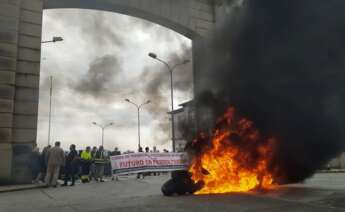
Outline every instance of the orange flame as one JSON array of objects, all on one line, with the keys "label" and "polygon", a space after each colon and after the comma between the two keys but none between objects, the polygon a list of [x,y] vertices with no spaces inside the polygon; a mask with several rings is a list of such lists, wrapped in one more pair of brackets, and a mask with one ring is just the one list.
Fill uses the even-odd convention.
[{"label": "orange flame", "polygon": [[203,182],[204,186],[194,194],[215,194],[235,192],[245,192],[260,188],[271,188],[275,185],[273,175],[269,170],[268,166],[273,154],[274,146],[274,139],[262,139],[258,130],[254,128],[252,122],[244,118],[236,119],[235,114],[235,110],[232,106],[227,111],[222,118],[217,121],[217,128],[211,138],[211,143],[208,145],[198,140],[193,141],[193,145],[202,145],[201,153],[193,159],[189,170],[192,174],[192,178],[194,182]]}]

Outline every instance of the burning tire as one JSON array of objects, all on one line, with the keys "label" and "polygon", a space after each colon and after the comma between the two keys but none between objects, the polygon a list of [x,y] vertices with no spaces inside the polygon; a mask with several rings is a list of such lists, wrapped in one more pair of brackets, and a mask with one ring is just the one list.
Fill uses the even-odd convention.
[{"label": "burning tire", "polygon": [[166,196],[172,196],[175,192],[175,184],[173,180],[174,179],[171,179],[169,180],[163,184],[163,185],[161,189],[162,193]]},{"label": "burning tire", "polygon": [[185,171],[177,171],[172,173],[172,178],[168,180],[168,181],[164,183],[161,189],[163,194],[166,196],[171,196],[175,194],[182,195],[188,194],[192,194],[198,190],[202,188],[202,183],[194,183],[189,172]]}]

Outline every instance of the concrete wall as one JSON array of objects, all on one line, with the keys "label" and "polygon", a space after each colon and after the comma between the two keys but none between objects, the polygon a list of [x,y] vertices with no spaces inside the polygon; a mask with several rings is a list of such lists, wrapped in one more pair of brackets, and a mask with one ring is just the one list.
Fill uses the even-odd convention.
[{"label": "concrete wall", "polygon": [[42,0],[1,0],[0,3],[0,184],[12,181],[20,183],[29,181],[31,173],[30,168],[30,156],[31,150],[36,141],[36,137],[38,102],[40,52],[41,31],[42,17],[42,8],[43,4]]}]

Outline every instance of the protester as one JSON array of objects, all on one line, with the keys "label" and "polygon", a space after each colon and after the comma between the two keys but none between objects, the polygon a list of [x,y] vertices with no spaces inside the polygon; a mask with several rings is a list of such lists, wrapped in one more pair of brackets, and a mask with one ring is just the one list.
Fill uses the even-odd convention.
[{"label": "protester", "polygon": [[86,150],[81,153],[81,164],[82,168],[81,179],[83,183],[86,183],[90,181],[89,177],[90,171],[90,166],[92,161],[91,150],[90,152],[91,148],[89,147],[87,147]]},{"label": "protester", "polygon": [[[159,153],[159,151],[156,147],[155,145],[153,148],[153,152],[155,153]],[[154,172],[154,174],[153,172],[154,176],[158,176],[161,174],[158,172]]]},{"label": "protester", "polygon": [[[137,175],[137,179],[141,179],[140,178],[141,175],[144,180],[144,175],[142,173],[138,173]],[[140,145],[138,151],[139,153],[144,151],[143,150],[143,149]]]},{"label": "protester", "polygon": [[31,156],[31,165],[32,175],[32,179],[33,183],[34,183],[38,182],[35,180],[37,179],[39,175],[41,170],[40,165],[41,167],[40,160],[40,154],[39,149],[38,147],[34,147]]},{"label": "protester", "polygon": [[[118,148],[119,147],[115,147],[114,151],[111,152],[111,156],[114,156],[121,155],[121,153]],[[118,181],[118,176],[114,177],[115,176],[112,176],[112,180],[113,182],[116,178],[116,181]]]},{"label": "protester", "polygon": [[70,151],[67,156],[66,158],[65,175],[64,182],[63,186],[67,186],[68,180],[71,179],[71,182],[70,186],[74,186],[75,184],[75,177],[78,171],[78,158],[79,158],[77,150],[76,152],[76,147],[73,143],[70,147]]},{"label": "protester", "polygon": [[39,160],[39,173],[34,181],[34,183],[39,183],[39,181],[43,181],[44,183],[47,170],[47,152],[50,150],[51,146],[49,145],[46,147],[45,147],[40,155]]},{"label": "protester", "polygon": [[95,155],[94,159],[95,169],[96,177],[96,181],[104,182],[103,178],[104,174],[105,165],[107,161],[106,162],[106,157],[105,152],[103,146],[100,146],[98,150]]},{"label": "protester", "polygon": [[96,146],[94,146],[91,151],[91,155],[92,159],[90,166],[90,177],[89,175],[90,181],[94,179],[95,181],[96,179],[96,167],[95,162],[94,164],[96,154],[98,150]]},{"label": "protester", "polygon": [[96,153],[98,150],[96,146],[94,146],[91,151],[91,155],[93,159],[94,158]]},{"label": "protester", "polygon": [[119,147],[115,147],[114,151],[111,152],[111,156],[121,155],[121,153],[118,148]]},{"label": "protester", "polygon": [[64,152],[60,147],[60,143],[58,140],[56,143],[55,141],[55,146],[48,151],[47,154],[47,162],[48,160],[47,167],[47,172],[46,176],[45,181],[47,187],[51,186],[56,187],[57,185],[57,181],[58,179],[61,166],[64,166],[65,160]]}]

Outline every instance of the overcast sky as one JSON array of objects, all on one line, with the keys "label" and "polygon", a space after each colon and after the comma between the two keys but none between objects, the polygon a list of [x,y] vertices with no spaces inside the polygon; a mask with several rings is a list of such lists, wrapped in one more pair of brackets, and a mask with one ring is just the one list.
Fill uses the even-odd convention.
[{"label": "overcast sky", "polygon": [[[42,40],[49,40],[54,36],[61,36],[65,38],[63,42],[42,44],[42,54],[38,132],[38,143],[40,147],[47,144],[49,104],[49,75],[54,76],[54,84],[52,118],[52,141],[60,140],[65,149],[73,142],[80,149],[90,146],[99,146],[101,142],[101,129],[91,124],[94,121],[100,124],[115,123],[115,125],[105,131],[105,147],[110,150],[117,146],[123,151],[137,149],[137,115],[135,107],[123,100],[127,97],[138,104],[150,99],[153,103],[142,109],[142,145],[151,147],[155,145],[160,149],[170,148],[170,131],[169,118],[166,113],[169,109],[170,104],[169,75],[164,66],[147,56],[148,52],[155,52],[162,58],[173,63],[192,58],[191,47],[191,41],[183,36],[162,26],[140,19],[119,14],[92,10],[61,9],[57,10],[45,10],[43,17],[43,31]],[[191,99],[193,95],[192,63],[176,70],[174,74],[175,100],[175,106]]]}]

